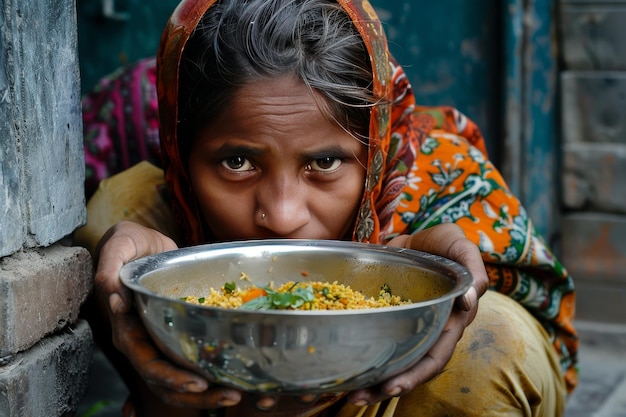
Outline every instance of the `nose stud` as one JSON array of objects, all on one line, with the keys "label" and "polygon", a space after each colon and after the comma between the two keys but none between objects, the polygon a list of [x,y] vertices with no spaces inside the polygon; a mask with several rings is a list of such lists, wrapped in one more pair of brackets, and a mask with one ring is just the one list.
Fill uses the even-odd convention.
[{"label": "nose stud", "polygon": [[261,214],[261,219],[264,220],[265,220],[266,216],[266,214],[267,213],[263,212]]}]

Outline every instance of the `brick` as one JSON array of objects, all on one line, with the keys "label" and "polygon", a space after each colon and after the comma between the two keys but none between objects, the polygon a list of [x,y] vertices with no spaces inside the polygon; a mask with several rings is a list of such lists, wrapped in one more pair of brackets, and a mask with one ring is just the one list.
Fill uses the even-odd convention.
[{"label": "brick", "polygon": [[621,285],[618,283],[613,283],[599,282],[593,279],[575,279],[577,293],[576,306],[576,319],[594,322],[620,324],[624,325],[624,317],[626,317],[626,285]]},{"label": "brick", "polygon": [[590,70],[621,70],[626,69],[626,45],[623,41],[626,36],[626,3],[622,2],[611,4],[596,1],[595,4],[572,4],[562,3],[560,10],[560,23],[563,54],[565,69]]},{"label": "brick", "polygon": [[4,417],[18,417],[41,416],[49,417],[72,416],[86,393],[93,354],[93,343],[92,334],[88,324],[81,320],[61,333],[44,339],[28,350],[12,357],[10,362],[4,366],[0,365],[0,415]]},{"label": "brick", "polygon": [[612,213],[626,213],[626,182],[622,180],[626,175],[626,145],[605,145],[579,144],[564,146],[563,153],[562,175],[563,195],[563,204],[568,209],[579,211],[592,211]]},{"label": "brick", "polygon": [[564,144],[603,143],[610,143],[626,145],[626,119],[623,110],[626,106],[626,71],[619,72],[585,71],[567,71],[561,73],[561,104],[562,136]]},{"label": "brick", "polygon": [[66,247],[58,244],[44,249],[19,252],[12,256],[0,259],[0,357],[28,349],[43,337],[56,331],[77,320],[81,304],[85,301],[92,284],[92,268],[90,256],[86,249],[77,247]]},{"label": "brick", "polygon": [[[597,213],[576,213],[564,215],[562,222],[562,260],[576,281],[583,280],[604,285],[616,285],[621,288],[626,288],[626,216],[612,215]],[[622,320],[626,315],[622,315]]]}]

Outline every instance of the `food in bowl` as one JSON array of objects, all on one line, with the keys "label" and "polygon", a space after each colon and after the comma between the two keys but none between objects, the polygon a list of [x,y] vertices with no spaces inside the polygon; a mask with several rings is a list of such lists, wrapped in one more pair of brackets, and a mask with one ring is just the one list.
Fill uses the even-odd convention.
[{"label": "food in bowl", "polygon": [[[449,315],[455,298],[463,294],[471,284],[471,276],[464,267],[448,259],[407,249],[352,242],[278,239],[200,245],[149,256],[129,263],[120,272],[121,281],[134,292],[136,308],[148,332],[161,351],[173,361],[206,377],[213,382],[252,392],[296,394],[338,393],[372,386],[402,372],[422,358],[438,338]],[[376,297],[385,284],[392,290],[392,294],[413,302],[389,307],[334,310],[267,309],[254,310],[217,307],[189,303],[179,298],[189,295],[200,296],[239,278],[243,273],[248,274],[258,288],[272,282],[277,288],[290,281],[336,283],[352,288],[368,297]]]},{"label": "food in bowl", "polygon": [[[237,285],[236,280],[224,284],[220,289],[210,288],[208,294],[197,296],[192,295],[183,297],[180,299],[189,303],[211,307],[236,308],[251,310],[341,310],[375,308],[389,307],[411,303],[411,300],[404,300],[400,297],[391,293],[391,289],[388,284],[383,285],[376,297],[372,296],[368,297],[362,293],[336,281],[331,283],[318,281],[310,282],[289,281],[277,287],[271,281],[267,286],[259,287],[254,285],[248,286]],[[245,272],[240,279],[247,279]]]}]

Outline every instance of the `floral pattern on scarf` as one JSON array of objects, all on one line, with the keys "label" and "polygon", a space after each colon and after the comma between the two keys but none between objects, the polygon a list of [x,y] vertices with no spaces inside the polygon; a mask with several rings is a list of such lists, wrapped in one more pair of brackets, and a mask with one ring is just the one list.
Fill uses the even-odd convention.
[{"label": "floral pattern on scarf", "polygon": [[401,234],[411,234],[442,223],[457,223],[480,248],[490,280],[491,289],[505,294],[518,301],[538,319],[551,336],[554,345],[561,358],[561,365],[570,392],[577,384],[576,355],[579,342],[573,324],[575,308],[575,296],[573,280],[567,271],[553,255],[535,229],[524,208],[516,197],[512,194],[498,171],[488,159],[485,143],[477,126],[457,110],[447,107],[421,107],[414,104],[410,85],[401,68],[392,64],[394,76],[395,94],[402,99],[393,109],[390,146],[387,155],[387,167],[383,180],[383,191],[376,204],[380,222],[380,233],[377,241],[383,242]]}]

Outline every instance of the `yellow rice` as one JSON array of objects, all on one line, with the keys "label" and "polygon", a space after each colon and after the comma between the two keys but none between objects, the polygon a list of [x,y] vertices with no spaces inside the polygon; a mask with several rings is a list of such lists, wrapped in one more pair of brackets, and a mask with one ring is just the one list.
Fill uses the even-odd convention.
[{"label": "yellow rice", "polygon": [[[403,300],[398,296],[393,295],[382,289],[377,297],[366,297],[362,293],[336,281],[331,283],[317,282],[297,282],[290,281],[276,288],[270,283],[269,288],[279,293],[292,292],[299,287],[312,287],[314,295],[313,301],[305,303],[297,309],[304,310],[335,310],[358,309],[387,307],[411,303],[411,300]],[[243,305],[242,296],[253,287],[237,288],[230,292],[223,287],[218,290],[210,288],[209,294],[202,296],[189,296],[181,298],[189,303],[226,308],[239,308]]]}]

